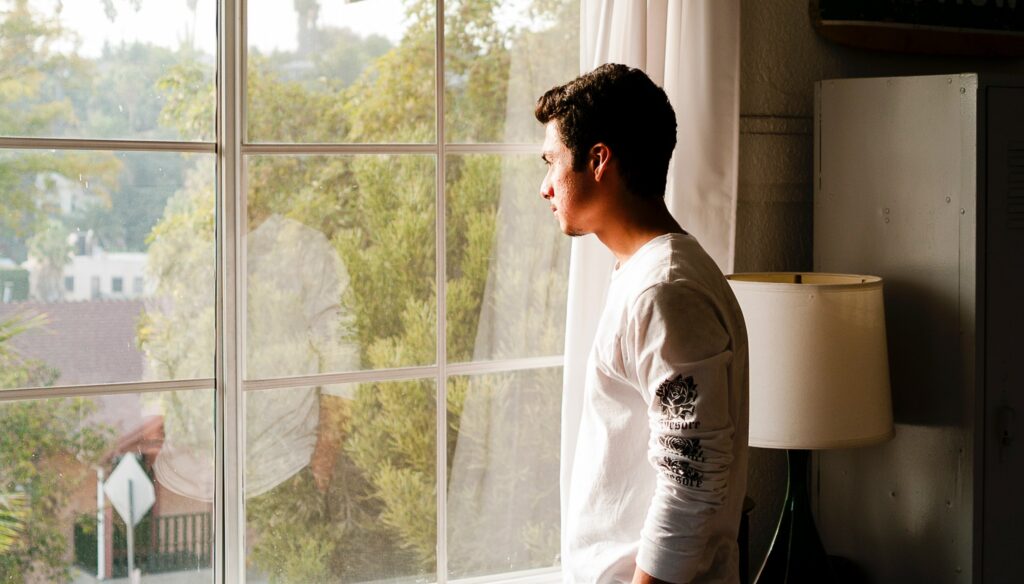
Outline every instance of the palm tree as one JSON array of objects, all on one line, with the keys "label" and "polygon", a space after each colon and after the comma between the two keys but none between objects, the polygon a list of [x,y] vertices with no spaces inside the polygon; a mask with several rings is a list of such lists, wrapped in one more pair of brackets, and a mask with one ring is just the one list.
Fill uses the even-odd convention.
[{"label": "palm tree", "polygon": [[17,541],[20,533],[24,528],[24,521],[28,514],[28,500],[25,494],[16,492],[8,493],[0,492],[0,554],[12,549]]}]

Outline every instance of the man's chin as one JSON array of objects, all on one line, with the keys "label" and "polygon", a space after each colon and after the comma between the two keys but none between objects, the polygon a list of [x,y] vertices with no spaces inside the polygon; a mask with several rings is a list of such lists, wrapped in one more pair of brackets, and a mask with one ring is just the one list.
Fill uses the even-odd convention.
[{"label": "man's chin", "polygon": [[560,222],[560,228],[563,233],[564,234],[571,237],[578,237],[589,234],[589,232]]}]

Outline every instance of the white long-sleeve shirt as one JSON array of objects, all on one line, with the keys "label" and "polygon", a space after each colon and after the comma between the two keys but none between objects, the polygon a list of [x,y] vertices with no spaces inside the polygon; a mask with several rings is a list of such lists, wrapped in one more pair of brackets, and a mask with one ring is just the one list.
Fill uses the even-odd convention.
[{"label": "white long-sleeve shirt", "polygon": [[736,541],[746,483],[747,441],[747,340],[741,312],[725,278],[693,237],[685,234],[669,234],[653,238],[615,271],[589,360],[581,422],[568,495],[567,549],[563,564],[567,582],[574,584],[629,583],[637,566],[656,578],[675,583],[738,583],[738,549]]}]

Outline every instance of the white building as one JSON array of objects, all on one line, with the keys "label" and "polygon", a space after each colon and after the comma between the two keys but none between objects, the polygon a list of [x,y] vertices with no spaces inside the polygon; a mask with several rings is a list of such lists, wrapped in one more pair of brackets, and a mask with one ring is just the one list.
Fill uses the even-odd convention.
[{"label": "white building", "polygon": [[[130,299],[144,297],[150,289],[146,276],[147,253],[141,252],[107,252],[94,240],[93,233],[73,234],[68,237],[74,251],[69,262],[63,267],[60,279],[60,300],[67,301],[102,299]],[[29,297],[41,300],[54,301],[54,298],[43,298],[40,289],[44,269],[35,258],[30,257],[22,266],[29,271]]]}]

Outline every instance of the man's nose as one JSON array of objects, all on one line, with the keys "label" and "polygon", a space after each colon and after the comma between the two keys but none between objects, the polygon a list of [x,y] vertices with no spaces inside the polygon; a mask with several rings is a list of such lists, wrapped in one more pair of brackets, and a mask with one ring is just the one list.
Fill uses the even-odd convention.
[{"label": "man's nose", "polygon": [[546,200],[553,198],[553,190],[547,178],[545,178],[542,182],[540,189],[540,195]]}]

